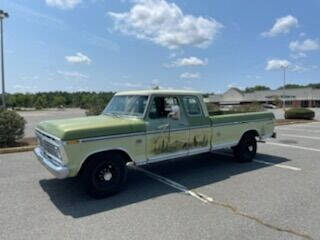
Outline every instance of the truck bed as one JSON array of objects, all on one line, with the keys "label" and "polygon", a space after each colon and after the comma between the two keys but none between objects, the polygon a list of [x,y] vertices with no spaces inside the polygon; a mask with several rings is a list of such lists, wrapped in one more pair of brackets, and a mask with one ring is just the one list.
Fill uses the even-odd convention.
[{"label": "truck bed", "polygon": [[253,121],[274,120],[274,114],[270,112],[252,112],[250,113],[228,114],[222,115],[213,116],[209,116],[214,127],[214,125],[226,124],[235,123],[249,122]]}]

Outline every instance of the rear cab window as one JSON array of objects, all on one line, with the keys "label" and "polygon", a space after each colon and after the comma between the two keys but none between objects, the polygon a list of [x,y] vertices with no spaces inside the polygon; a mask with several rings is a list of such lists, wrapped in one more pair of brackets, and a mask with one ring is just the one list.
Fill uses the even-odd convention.
[{"label": "rear cab window", "polygon": [[202,109],[200,105],[199,99],[195,96],[184,96],[183,99],[183,103],[187,114],[192,117],[197,117],[202,116]]}]

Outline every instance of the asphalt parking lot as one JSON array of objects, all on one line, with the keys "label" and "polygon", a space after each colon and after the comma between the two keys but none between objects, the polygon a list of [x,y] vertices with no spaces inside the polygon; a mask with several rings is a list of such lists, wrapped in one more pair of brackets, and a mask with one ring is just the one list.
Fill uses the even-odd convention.
[{"label": "asphalt parking lot", "polygon": [[77,179],[58,180],[52,177],[36,160],[31,152],[23,153],[0,155],[0,239],[210,239],[320,239],[320,123],[312,123],[277,127],[278,139],[259,144],[257,157],[252,163],[239,164],[234,162],[228,151],[223,151],[210,155],[203,155],[186,159],[167,162],[138,169],[131,167],[129,171],[128,182],[124,191],[112,197],[101,200],[93,200],[83,193],[80,183]]}]

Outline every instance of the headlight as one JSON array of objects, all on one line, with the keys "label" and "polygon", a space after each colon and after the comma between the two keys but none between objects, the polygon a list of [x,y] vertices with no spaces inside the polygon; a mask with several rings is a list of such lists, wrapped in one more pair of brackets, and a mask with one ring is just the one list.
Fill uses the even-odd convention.
[{"label": "headlight", "polygon": [[56,153],[58,158],[61,160],[63,159],[61,152],[59,147],[55,146]]},{"label": "headlight", "polygon": [[62,163],[66,165],[68,162],[68,160],[65,149],[64,148],[63,144],[61,145],[60,145],[58,153],[59,153],[59,158],[61,159]]}]

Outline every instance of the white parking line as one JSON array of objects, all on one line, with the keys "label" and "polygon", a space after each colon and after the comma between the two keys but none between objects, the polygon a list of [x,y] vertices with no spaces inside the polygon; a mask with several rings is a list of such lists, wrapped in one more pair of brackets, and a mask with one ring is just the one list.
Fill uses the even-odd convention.
[{"label": "white parking line", "polygon": [[[258,159],[254,158],[256,159],[253,159],[253,161],[259,163],[268,165],[281,168],[287,169],[295,171],[299,171],[303,170],[301,168],[293,167],[288,165],[272,163],[270,162]],[[218,154],[230,157],[233,157],[233,155],[231,154],[220,152],[215,152]]]},{"label": "white parking line", "polygon": [[300,171],[303,169],[299,168],[290,166],[281,164],[277,164],[273,163],[260,160],[256,159],[252,160],[255,162],[264,164],[277,167],[291,170],[296,171]]},{"label": "white parking line", "polygon": [[320,149],[311,148],[299,146],[293,145],[283,144],[271,142],[265,142],[265,144],[278,146],[292,148],[300,149],[304,150],[313,151],[320,152]]},{"label": "white parking line", "polygon": [[213,202],[213,199],[203,194],[197,193],[188,189],[188,188],[180,184],[169,179],[154,173],[139,167],[131,165],[130,167],[141,172],[154,179],[163,183],[176,189],[201,201],[205,203]]},{"label": "white parking line", "polygon": [[295,131],[300,131],[307,132],[316,133],[320,133],[320,130],[303,129],[297,128],[279,128],[276,130],[280,130]]},{"label": "white parking line", "polygon": [[316,140],[320,140],[320,137],[314,137],[308,136],[304,136],[293,134],[278,134],[281,136],[285,136],[299,138],[303,138]]}]

